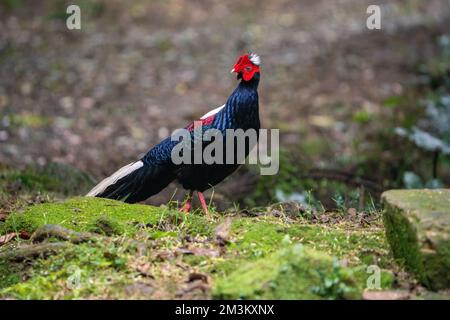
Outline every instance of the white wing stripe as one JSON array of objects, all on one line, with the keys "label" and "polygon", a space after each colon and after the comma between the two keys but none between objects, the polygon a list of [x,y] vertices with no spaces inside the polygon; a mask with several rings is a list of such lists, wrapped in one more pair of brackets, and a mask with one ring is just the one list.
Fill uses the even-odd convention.
[{"label": "white wing stripe", "polygon": [[225,104],[212,110],[207,113],[200,118],[201,119],[205,119],[215,114],[216,114],[225,107]]},{"label": "white wing stripe", "polygon": [[108,177],[103,180],[90,191],[86,196],[95,196],[105,191],[107,187],[114,184],[119,180],[124,177],[130,174],[141,167],[145,164],[141,161],[137,161],[129,164],[121,168],[109,177]]}]

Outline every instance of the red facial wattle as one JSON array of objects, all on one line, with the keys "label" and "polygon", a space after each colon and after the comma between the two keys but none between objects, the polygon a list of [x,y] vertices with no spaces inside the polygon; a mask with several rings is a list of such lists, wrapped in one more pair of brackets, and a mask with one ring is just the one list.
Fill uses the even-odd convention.
[{"label": "red facial wattle", "polygon": [[242,73],[242,78],[246,81],[248,81],[252,79],[255,73],[260,72],[259,66],[254,64],[250,59],[248,55],[249,54],[246,54],[240,57],[239,57],[232,71],[238,73]]}]

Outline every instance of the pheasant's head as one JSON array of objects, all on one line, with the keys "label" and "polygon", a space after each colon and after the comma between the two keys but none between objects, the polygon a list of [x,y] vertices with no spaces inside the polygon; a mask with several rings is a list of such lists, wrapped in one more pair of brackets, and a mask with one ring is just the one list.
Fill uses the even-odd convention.
[{"label": "pheasant's head", "polygon": [[231,71],[232,72],[236,72],[238,75],[238,79],[241,78],[245,81],[249,81],[253,78],[255,74],[261,72],[259,67],[261,62],[260,58],[257,54],[253,53],[249,53],[241,56],[237,59],[236,63]]}]

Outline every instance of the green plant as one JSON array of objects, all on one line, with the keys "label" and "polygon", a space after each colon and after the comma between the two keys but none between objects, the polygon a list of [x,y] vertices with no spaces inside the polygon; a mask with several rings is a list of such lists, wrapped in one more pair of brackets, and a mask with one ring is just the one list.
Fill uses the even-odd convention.
[{"label": "green plant", "polygon": [[441,48],[441,53],[438,60],[432,64],[422,68],[423,74],[427,88],[427,92],[425,98],[421,101],[420,105],[423,109],[422,116],[418,118],[416,123],[409,128],[399,127],[395,129],[396,134],[402,137],[408,138],[415,146],[431,155],[432,159],[432,168],[431,177],[426,182],[422,182],[418,175],[413,172],[405,172],[403,178],[405,186],[410,188],[415,187],[441,187],[442,183],[438,178],[438,163],[440,156],[446,156],[450,155],[450,84],[449,76],[450,72],[450,36],[441,36],[439,39],[439,44]]},{"label": "green plant", "polygon": [[321,270],[317,270],[321,281],[320,285],[312,287],[311,291],[319,296],[329,299],[344,299],[348,293],[352,292],[354,289],[344,280],[348,278],[348,275],[344,275],[342,269],[338,260],[334,257],[331,271],[326,273]]},{"label": "green plant", "polygon": [[335,203],[337,208],[340,213],[344,213],[346,210],[346,206],[344,197],[339,193],[337,193],[332,199]]}]

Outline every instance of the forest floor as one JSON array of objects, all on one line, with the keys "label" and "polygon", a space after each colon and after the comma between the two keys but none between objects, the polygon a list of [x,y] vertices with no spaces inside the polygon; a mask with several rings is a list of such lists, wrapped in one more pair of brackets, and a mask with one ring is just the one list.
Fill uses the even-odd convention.
[{"label": "forest floor", "polygon": [[355,208],[344,212],[312,212],[292,201],[249,210],[230,209],[225,212],[218,212],[211,203],[209,216],[198,210],[189,214],[179,213],[176,202],[158,207],[141,204],[127,204],[111,200],[82,197],[69,197],[57,192],[64,185],[90,183],[86,175],[65,172],[65,178],[61,180],[63,170],[54,168],[48,173],[2,171],[2,190],[9,192],[0,194],[3,208],[10,211],[0,212],[0,298],[7,299],[217,299],[411,299],[448,299],[449,292],[429,292],[391,256],[380,212],[358,212]]}]

